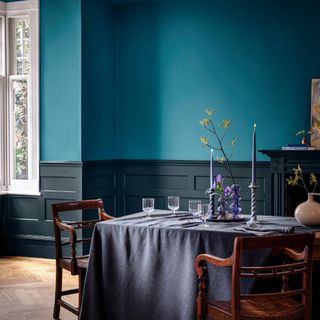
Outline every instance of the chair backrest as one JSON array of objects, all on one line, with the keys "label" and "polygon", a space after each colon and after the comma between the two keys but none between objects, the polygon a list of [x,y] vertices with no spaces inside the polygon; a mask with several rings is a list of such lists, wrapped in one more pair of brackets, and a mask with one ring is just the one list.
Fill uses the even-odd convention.
[{"label": "chair backrest", "polygon": [[[237,237],[234,242],[233,260],[234,262],[232,269],[232,295],[231,308],[233,319],[240,319],[240,311],[241,299],[247,299],[254,298],[260,295],[272,297],[285,298],[296,296],[301,296],[301,302],[305,307],[306,312],[310,312],[311,306],[311,285],[312,263],[312,258],[314,238],[314,234],[309,233],[301,234],[273,236],[258,237]],[[290,259],[290,262],[283,260],[277,264],[270,266],[242,266],[242,259],[245,251],[250,250],[255,250],[259,249],[269,249],[276,250],[286,257]],[[282,288],[277,292],[253,294],[242,294],[240,291],[240,278],[263,279],[279,278],[282,279]],[[293,289],[289,289],[287,285],[289,277],[302,273],[302,279],[300,287]]]},{"label": "chair backrest", "polygon": [[[73,274],[77,273],[77,259],[76,246],[79,242],[83,244],[91,241],[91,237],[84,237],[85,233],[81,234],[81,238],[78,239],[79,230],[82,232],[89,229],[93,229],[96,223],[100,221],[112,219],[112,216],[108,215],[104,210],[104,205],[102,199],[95,199],[91,200],[83,200],[59,203],[52,204],[53,223],[54,227],[55,240],[56,258],[57,260],[63,258],[63,253],[62,246],[71,245],[71,250],[70,257],[66,257],[71,259],[71,271]],[[82,220],[84,210],[96,210],[98,214],[96,219],[92,219]],[[69,240],[62,239],[62,232],[65,231],[69,233]],[[62,220],[60,213],[64,213]],[[81,221],[74,221],[80,218],[81,216]],[[80,210],[82,214],[78,214]]]}]

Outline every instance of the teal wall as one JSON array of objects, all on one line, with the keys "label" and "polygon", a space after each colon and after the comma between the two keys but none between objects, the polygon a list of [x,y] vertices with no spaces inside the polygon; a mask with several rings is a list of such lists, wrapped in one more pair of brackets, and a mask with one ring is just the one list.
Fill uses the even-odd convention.
[{"label": "teal wall", "polygon": [[299,0],[262,0],[258,1],[244,0],[188,0],[138,1],[116,0],[113,8],[109,1],[61,0],[41,0],[40,21],[41,34],[40,39],[41,68],[40,83],[41,135],[41,160],[98,160],[118,158],[133,159],[208,159],[208,149],[200,147],[199,136],[204,133],[199,123],[206,105],[218,109],[218,121],[228,117],[234,122],[229,136],[239,135],[239,142],[233,160],[249,160],[251,151],[250,142],[253,122],[257,123],[257,148],[278,148],[288,143],[297,142],[295,131],[309,126],[310,104],[310,79],[319,77],[320,67],[318,33],[320,22],[317,16],[320,8],[320,1],[310,0],[306,3]]},{"label": "teal wall", "polygon": [[73,161],[84,160],[100,160],[117,158],[116,119],[116,46],[114,13],[111,1],[101,0],[84,1],[78,0],[41,0],[40,6],[41,34],[40,38],[41,72],[40,104],[41,114],[41,160],[69,160]]},{"label": "teal wall", "polygon": [[218,119],[230,118],[234,124],[229,136],[239,135],[239,141],[233,160],[249,160],[251,153],[250,142],[253,122],[257,122],[257,148],[278,148],[285,144],[297,142],[295,132],[301,128],[309,126],[310,104],[310,81],[320,75],[320,44],[318,40],[320,1],[263,0],[259,1],[245,0],[218,1],[213,0],[176,1],[172,0],[152,3],[119,4],[118,28],[119,104],[119,158],[162,159],[208,159],[208,149],[200,147],[199,136],[203,133],[197,121],[202,118],[204,108],[209,105],[218,110]]},{"label": "teal wall", "polygon": [[81,160],[81,4],[79,0],[42,0],[40,4],[40,54],[41,58],[40,73],[40,110],[41,118],[40,122],[41,126],[41,160]]},{"label": "teal wall", "polygon": [[102,0],[83,0],[82,3],[82,160],[87,160],[112,159],[117,158],[117,136],[116,131],[117,127],[116,118],[116,43],[115,20],[114,9],[110,1]]}]

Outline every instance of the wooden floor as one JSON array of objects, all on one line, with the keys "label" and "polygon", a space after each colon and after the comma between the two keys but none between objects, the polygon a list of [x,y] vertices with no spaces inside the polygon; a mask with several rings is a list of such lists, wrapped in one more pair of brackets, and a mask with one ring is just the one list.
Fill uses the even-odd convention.
[{"label": "wooden floor", "polygon": [[[55,279],[55,260],[18,257],[0,257],[0,320],[43,320],[52,319]],[[64,288],[76,288],[78,277],[69,275],[67,271],[63,275]],[[60,316],[61,320],[74,320],[78,318],[69,312],[61,308]],[[78,296],[76,295],[64,298],[69,302],[76,305]]]}]

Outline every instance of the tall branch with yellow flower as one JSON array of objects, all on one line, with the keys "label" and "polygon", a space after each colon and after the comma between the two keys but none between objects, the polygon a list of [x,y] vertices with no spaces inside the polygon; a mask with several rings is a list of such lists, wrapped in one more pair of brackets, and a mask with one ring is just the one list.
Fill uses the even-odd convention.
[{"label": "tall branch with yellow flower", "polygon": [[309,190],[306,184],[303,176],[303,172],[299,164],[298,167],[293,169],[294,175],[295,176],[290,176],[288,177],[290,178],[286,179],[289,186],[298,186],[304,188],[307,193],[312,192],[312,194],[315,190],[318,184],[318,181],[316,175],[312,172],[310,173],[309,178],[309,184],[312,188],[314,190],[310,191]]},{"label": "tall branch with yellow flower", "polygon": [[200,139],[203,145],[208,147],[219,152],[221,152],[222,156],[217,155],[217,160],[224,165],[225,168],[229,173],[231,177],[233,184],[235,184],[234,176],[233,176],[230,164],[230,161],[229,161],[233,154],[235,145],[236,145],[237,137],[234,138],[230,143],[231,150],[228,156],[223,144],[223,142],[232,123],[230,119],[224,119],[219,126],[223,131],[219,134],[218,129],[214,123],[213,119],[215,114],[216,114],[216,110],[208,109],[204,110],[208,117],[201,120],[200,123],[206,130],[213,134],[215,141],[212,142],[207,136],[201,136]]}]

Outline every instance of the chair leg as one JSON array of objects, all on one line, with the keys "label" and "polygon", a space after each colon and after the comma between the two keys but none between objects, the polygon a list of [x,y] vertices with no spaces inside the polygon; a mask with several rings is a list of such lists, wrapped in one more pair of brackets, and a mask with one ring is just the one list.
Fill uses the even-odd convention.
[{"label": "chair leg", "polygon": [[60,305],[58,304],[58,300],[61,300],[62,286],[62,268],[56,266],[56,275],[55,294],[55,298],[54,305],[53,318],[55,319],[59,319],[60,311]]},{"label": "chair leg", "polygon": [[197,320],[205,320],[206,318],[206,312],[203,311],[206,309],[206,306],[204,302],[201,298],[199,299],[198,297],[197,302]]},{"label": "chair leg", "polygon": [[204,320],[206,319],[207,311],[206,289],[207,275],[207,269],[204,267],[202,267],[202,273],[199,277],[198,294],[196,301],[197,316],[197,320]]},{"label": "chair leg", "polygon": [[86,273],[86,269],[82,269],[81,267],[79,274],[79,299],[78,303],[79,309],[79,314],[80,312],[82,300],[83,290],[85,277]]}]

